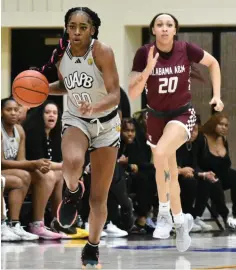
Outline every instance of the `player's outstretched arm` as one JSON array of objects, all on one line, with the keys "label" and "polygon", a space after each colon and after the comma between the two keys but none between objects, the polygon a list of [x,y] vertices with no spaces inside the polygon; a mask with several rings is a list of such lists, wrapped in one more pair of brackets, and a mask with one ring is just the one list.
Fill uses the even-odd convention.
[{"label": "player's outstretched arm", "polygon": [[217,111],[222,111],[224,107],[224,105],[222,101],[221,100],[221,74],[220,67],[218,62],[212,55],[205,51],[204,50],[204,55],[202,59],[199,63],[208,67],[209,69],[211,79],[213,88],[213,97],[211,101],[210,102],[211,106],[212,104],[216,104],[215,105],[214,109]]}]

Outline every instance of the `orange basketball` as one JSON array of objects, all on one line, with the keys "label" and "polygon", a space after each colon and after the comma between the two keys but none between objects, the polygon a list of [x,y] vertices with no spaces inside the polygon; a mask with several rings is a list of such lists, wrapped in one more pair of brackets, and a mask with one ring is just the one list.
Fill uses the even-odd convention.
[{"label": "orange basketball", "polygon": [[49,92],[49,84],[45,76],[39,72],[34,70],[27,70],[22,72],[14,79],[12,87],[12,93],[15,100],[20,104],[29,107],[36,107],[40,105],[47,99]]}]

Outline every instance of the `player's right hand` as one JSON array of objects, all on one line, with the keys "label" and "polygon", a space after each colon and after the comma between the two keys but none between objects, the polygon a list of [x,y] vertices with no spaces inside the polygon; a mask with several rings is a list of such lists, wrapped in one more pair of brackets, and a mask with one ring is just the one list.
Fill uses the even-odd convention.
[{"label": "player's right hand", "polygon": [[80,103],[79,110],[82,115],[88,116],[92,116],[90,115],[93,113],[93,109],[92,104],[86,101],[81,101],[80,100],[79,105]]},{"label": "player's right hand", "polygon": [[147,64],[146,68],[151,75],[152,71],[156,65],[159,55],[158,51],[155,55],[154,57],[154,44],[150,49],[148,55]]}]

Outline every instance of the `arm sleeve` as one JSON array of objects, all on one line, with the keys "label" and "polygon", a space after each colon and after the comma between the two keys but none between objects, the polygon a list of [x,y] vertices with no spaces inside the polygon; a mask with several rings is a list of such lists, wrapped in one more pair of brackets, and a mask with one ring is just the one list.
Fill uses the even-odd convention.
[{"label": "arm sleeve", "polygon": [[192,62],[199,63],[203,58],[204,54],[204,50],[197,45],[195,44],[186,42],[186,46],[187,54],[189,61]]},{"label": "arm sleeve", "polygon": [[136,53],[133,61],[132,71],[139,72],[143,72],[144,68],[145,69],[147,61],[147,51],[145,46],[144,46],[140,48],[139,48]]}]

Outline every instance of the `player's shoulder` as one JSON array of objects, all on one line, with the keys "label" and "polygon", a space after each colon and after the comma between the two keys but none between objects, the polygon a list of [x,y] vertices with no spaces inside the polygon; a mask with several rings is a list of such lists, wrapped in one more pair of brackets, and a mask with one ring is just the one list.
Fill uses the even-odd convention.
[{"label": "player's shoulder", "polygon": [[149,43],[142,45],[144,46],[139,47],[137,51],[138,52],[148,53],[149,49],[154,45],[154,42],[150,43]]},{"label": "player's shoulder", "polygon": [[179,40],[181,41],[177,40],[179,41],[175,41],[175,48],[178,50],[186,50],[187,44],[187,42],[185,41]]},{"label": "player's shoulder", "polygon": [[108,45],[98,40],[96,40],[94,41],[93,50],[96,55],[101,54],[108,54],[112,53],[113,55],[113,51],[112,48]]}]

